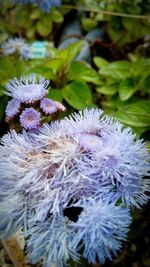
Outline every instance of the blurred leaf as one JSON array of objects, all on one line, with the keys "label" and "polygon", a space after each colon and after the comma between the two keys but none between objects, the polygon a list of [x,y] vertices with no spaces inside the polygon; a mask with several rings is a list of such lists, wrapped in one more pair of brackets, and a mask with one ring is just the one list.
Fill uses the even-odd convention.
[{"label": "blurred leaf", "polygon": [[116,117],[128,125],[138,127],[149,127],[150,125],[150,100],[140,100],[133,103],[126,105],[113,114],[116,116],[114,117]]},{"label": "blurred leaf", "polygon": [[42,14],[41,15],[41,10],[38,8],[34,8],[31,13],[30,18],[34,20],[40,18]]},{"label": "blurred leaf", "polygon": [[135,91],[135,87],[134,80],[132,78],[128,78],[124,80],[120,83],[119,90],[119,96],[122,101],[128,100],[134,93]]},{"label": "blurred leaf", "polygon": [[24,69],[24,61],[14,57],[11,57],[7,56],[9,57],[4,57],[0,59],[0,82],[3,86],[4,85],[12,78],[21,76],[22,73]]},{"label": "blurred leaf", "polygon": [[101,57],[94,57],[93,60],[95,64],[99,69],[107,67],[109,64],[109,62],[103,58]]},{"label": "blurred leaf", "polygon": [[82,109],[86,108],[84,107],[89,107],[93,106],[92,97],[91,91],[90,90],[87,84],[81,81],[77,81],[77,80],[73,82],[72,82],[62,89],[63,98],[73,107],[79,110]]},{"label": "blurred leaf", "polygon": [[94,84],[99,84],[99,76],[94,69],[92,69],[90,65],[84,62],[76,61],[75,61],[71,63],[70,69],[68,75],[68,79],[71,80],[78,79],[88,82],[92,82]]},{"label": "blurred leaf", "polygon": [[0,84],[0,97],[4,95],[5,87]]},{"label": "blurred leaf", "polygon": [[55,89],[51,89],[51,87],[47,96],[49,98],[55,101],[63,102],[62,101],[63,98],[61,90]]},{"label": "blurred leaf", "polygon": [[144,81],[144,87],[145,91],[150,92],[150,74],[149,74]]},{"label": "blurred leaf", "polygon": [[40,35],[44,37],[49,35],[51,33],[52,29],[52,23],[53,22],[49,21],[45,23],[45,21],[43,20],[39,20],[36,25],[37,31]]},{"label": "blurred leaf", "polygon": [[132,76],[132,74],[131,70],[132,64],[129,62],[123,60],[121,61],[116,61],[108,65],[108,67],[106,67],[100,70],[100,75],[104,75],[115,79],[122,79],[127,78]]},{"label": "blurred leaf", "polygon": [[91,18],[84,17],[82,18],[81,19],[81,23],[82,21],[83,28],[85,31],[89,31],[96,27],[98,23],[95,19]]},{"label": "blurred leaf", "polygon": [[54,23],[59,23],[63,22],[63,14],[62,16],[61,12],[57,11],[59,10],[54,9],[51,14],[52,21],[56,22]]},{"label": "blurred leaf", "polygon": [[107,95],[114,95],[118,90],[118,83],[108,84],[107,86],[107,84],[103,86],[99,87],[96,88],[96,91],[102,94]]},{"label": "blurred leaf", "polygon": [[36,27],[34,26],[32,27],[27,28],[26,34],[28,38],[30,38],[34,37],[35,31],[36,31]]}]

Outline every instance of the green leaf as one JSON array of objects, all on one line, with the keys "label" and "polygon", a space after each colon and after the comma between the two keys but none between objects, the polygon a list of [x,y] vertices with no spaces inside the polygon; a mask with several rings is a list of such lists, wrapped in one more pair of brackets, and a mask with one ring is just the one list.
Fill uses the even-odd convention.
[{"label": "green leaf", "polygon": [[37,19],[41,17],[41,10],[38,8],[34,8],[32,11],[32,12],[30,16],[31,19],[33,20]]},{"label": "green leaf", "polygon": [[84,107],[89,107],[93,106],[92,97],[91,91],[90,90],[88,86],[84,82],[75,80],[77,81],[72,82],[62,89],[63,98],[69,103],[69,105],[79,110],[82,109],[86,108]]},{"label": "green leaf", "polygon": [[120,83],[119,90],[119,96],[122,101],[128,100],[134,93],[136,89],[135,87],[134,80],[132,78],[128,78],[124,80]]},{"label": "green leaf", "polygon": [[94,57],[93,60],[95,64],[99,69],[107,67],[109,64],[109,62],[103,58],[101,57]]},{"label": "green leaf", "polygon": [[63,14],[62,16],[61,12],[57,11],[59,10],[54,9],[51,14],[52,21],[56,22],[54,23],[59,23],[63,22]]},{"label": "green leaf", "polygon": [[68,79],[70,80],[79,79],[87,82],[91,82],[95,84],[99,84],[100,82],[99,76],[96,72],[90,65],[85,62],[75,61],[74,60],[71,64],[70,69],[68,75]]},{"label": "green leaf", "polygon": [[98,92],[105,95],[110,95],[110,96],[115,94],[118,90],[118,83],[115,83],[111,84],[107,85],[107,84],[100,87],[97,87],[96,90]]},{"label": "green leaf", "polygon": [[63,50],[58,51],[57,56],[57,58],[61,58],[65,64],[69,64],[75,57],[80,51],[84,44],[84,42],[82,41],[78,41],[70,45],[66,48],[62,49]]},{"label": "green leaf", "polygon": [[43,21],[41,21],[41,20],[37,22],[36,27],[37,31],[40,35],[44,37],[49,35],[51,33],[52,29],[52,22],[50,21],[49,20],[48,24]]},{"label": "green leaf", "polygon": [[36,28],[34,25],[33,27],[27,28],[26,34],[28,38],[33,38],[34,34],[35,34]]},{"label": "green leaf", "polygon": [[14,57],[15,56],[9,57],[10,56],[6,57],[6,56],[1,59],[0,60],[0,82],[3,86],[4,85],[11,79],[15,77],[17,77],[21,76],[24,69],[24,61]]},{"label": "green leaf", "polygon": [[138,127],[149,127],[150,125],[150,100],[140,100],[133,103],[126,105],[114,113],[116,118],[120,119],[120,120],[128,125]]},{"label": "green leaf", "polygon": [[131,70],[132,64],[129,62],[125,61],[121,60],[123,61],[117,61],[110,64],[106,67],[100,70],[100,74],[105,76],[120,80],[121,79],[127,78],[132,76],[132,74]]},{"label": "green leaf", "polygon": [[49,98],[55,101],[57,101],[62,102],[63,96],[62,95],[62,91],[57,89],[52,89],[52,87],[49,91],[48,95],[46,96]]},{"label": "green leaf", "polygon": [[95,19],[91,18],[84,17],[82,18],[81,19],[81,23],[82,21],[83,28],[85,31],[89,31],[96,27],[98,23]]},{"label": "green leaf", "polygon": [[55,75],[58,71],[60,71],[61,68],[64,63],[62,60],[63,59],[58,58],[54,58],[49,60],[45,63],[45,67],[49,67],[52,71]]}]

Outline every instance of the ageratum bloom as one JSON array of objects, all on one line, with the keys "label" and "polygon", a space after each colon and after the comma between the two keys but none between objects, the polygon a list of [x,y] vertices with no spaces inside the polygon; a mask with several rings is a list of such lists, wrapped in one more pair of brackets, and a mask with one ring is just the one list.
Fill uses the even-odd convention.
[{"label": "ageratum bloom", "polygon": [[43,98],[40,102],[40,107],[46,115],[50,115],[56,112],[57,111],[57,107],[54,101],[50,99],[46,98]]},{"label": "ageratum bloom", "polygon": [[[30,261],[34,263],[42,259],[44,267],[54,266],[63,267],[69,258],[76,260],[80,259],[80,252],[90,262],[95,263],[98,258],[102,262],[116,254],[121,247],[122,241],[126,239],[127,232],[131,219],[129,213],[129,207],[142,205],[148,198],[145,192],[149,190],[149,181],[145,177],[150,169],[148,163],[148,155],[144,142],[136,139],[129,128],[124,129],[121,124],[104,115],[102,110],[93,109],[80,112],[62,120],[47,124],[33,132],[18,134],[13,130],[2,138],[0,150],[0,198],[2,205],[0,212],[0,237],[7,238],[22,226],[27,239],[27,250]],[[16,198],[21,201],[13,201],[13,206],[8,204],[5,210],[6,203]],[[17,221],[13,229],[13,221]],[[89,139],[91,144],[88,144]]]},{"label": "ageratum bloom", "polygon": [[72,245],[74,249],[78,251],[81,247],[83,250],[83,256],[87,259],[89,263],[95,264],[97,260],[103,264],[108,257],[112,261],[112,255],[121,249],[122,243],[121,241],[126,238],[129,226],[131,222],[131,218],[129,212],[129,210],[125,209],[120,206],[115,206],[114,203],[110,202],[106,200],[105,201],[99,200],[101,201],[96,201],[95,199],[89,198],[89,201],[86,200],[81,203],[76,203],[76,206],[80,206],[83,210],[81,213],[77,222],[73,223],[73,227],[76,233],[73,239]]},{"label": "ageratum bloom", "polygon": [[27,44],[23,38],[15,38],[13,39],[9,39],[2,44],[2,52],[6,55],[10,55],[17,52],[20,54],[23,59],[29,59],[30,57],[31,49],[29,45]]},{"label": "ageratum bloom", "polygon": [[20,122],[23,128],[27,130],[29,130],[36,129],[40,124],[40,116],[41,114],[33,108],[26,108],[22,113],[20,116]]},{"label": "ageratum bloom", "polygon": [[9,118],[13,118],[15,116],[19,113],[20,105],[21,107],[21,102],[19,100],[13,99],[9,101],[6,107],[6,108],[5,112],[7,117]]},{"label": "ageratum bloom", "polygon": [[37,4],[41,10],[43,10],[45,12],[49,12],[52,7],[55,6],[56,6],[56,7],[61,5],[61,0],[14,0],[15,3],[29,4],[27,3]]},{"label": "ageratum bloom", "polygon": [[19,79],[15,78],[10,81],[7,85],[6,87],[7,91],[4,93],[9,96],[23,103],[32,103],[36,101],[41,99],[48,94],[48,90],[46,89],[49,83],[49,81],[44,79],[41,75],[38,81],[37,78],[35,74],[32,74],[26,77],[22,77]]}]

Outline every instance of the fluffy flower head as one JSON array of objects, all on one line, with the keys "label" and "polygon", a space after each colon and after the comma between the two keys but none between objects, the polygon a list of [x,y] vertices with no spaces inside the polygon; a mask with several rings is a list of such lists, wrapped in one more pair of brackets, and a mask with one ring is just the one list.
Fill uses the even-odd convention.
[{"label": "fluffy flower head", "polygon": [[23,128],[24,127],[26,130],[30,130],[35,129],[40,125],[40,113],[33,108],[26,108],[22,113],[20,116],[20,122]]},{"label": "fluffy flower head", "polygon": [[55,113],[57,111],[57,107],[54,101],[50,99],[46,98],[43,98],[40,102],[40,107],[46,115]]},{"label": "fluffy flower head", "polygon": [[16,52],[18,52],[21,56],[22,58],[26,59],[30,58],[30,54],[31,50],[30,46],[27,44],[26,43],[24,39],[22,38],[15,38],[13,39],[9,39],[2,44],[2,50],[5,55],[10,55]]},{"label": "fluffy flower head", "polygon": [[[102,262],[107,258],[111,258],[121,247],[121,243],[126,237],[127,231],[131,220],[128,209],[133,206],[139,207],[146,202],[148,198],[146,193],[149,189],[149,180],[143,177],[149,174],[148,154],[144,142],[136,138],[129,128],[125,128],[118,122],[104,115],[102,110],[93,109],[83,111],[62,120],[46,124],[37,130],[18,134],[13,131],[2,138],[2,144],[0,148],[0,182],[1,186],[0,197],[2,204],[0,211],[0,236],[7,237],[22,226],[26,230],[28,254],[30,260],[34,263],[43,258],[44,267],[55,265],[59,267],[64,266],[69,258],[78,259],[81,250],[84,256],[90,262],[95,263],[97,258]],[[24,213],[19,210],[21,206],[16,203],[5,208],[10,196],[22,199]],[[14,229],[12,225],[16,219],[17,224]]]},{"label": "fluffy flower head", "polygon": [[18,80],[17,78],[14,79],[9,82],[6,87],[7,91],[6,90],[5,94],[24,103],[32,103],[37,100],[39,100],[45,96],[48,92],[48,90],[46,89],[49,83],[49,81],[44,79],[41,75],[38,82],[35,74],[32,74],[30,75],[26,77],[22,77]]},{"label": "fluffy flower head", "polygon": [[21,104],[21,102],[19,100],[13,99],[9,101],[6,107],[6,112],[5,110],[6,115],[8,118],[12,118],[16,115],[18,114]]}]

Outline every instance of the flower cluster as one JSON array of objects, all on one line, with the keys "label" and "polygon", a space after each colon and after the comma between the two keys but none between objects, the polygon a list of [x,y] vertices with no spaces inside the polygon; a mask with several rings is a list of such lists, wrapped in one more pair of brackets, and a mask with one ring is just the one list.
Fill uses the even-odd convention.
[{"label": "flower cluster", "polygon": [[28,59],[41,58],[45,58],[49,56],[49,48],[51,44],[49,42],[43,41],[35,41],[30,44],[25,41],[26,40],[20,37],[15,37],[17,38],[10,38],[2,43],[1,47],[3,54],[7,56],[16,53],[23,59],[28,60]]},{"label": "flower cluster", "polygon": [[30,3],[33,4],[37,4],[41,10],[45,12],[49,12],[52,7],[55,6],[56,6],[56,7],[61,5],[61,0],[14,0],[15,3],[19,3],[26,4]]},{"label": "flower cluster", "polygon": [[[65,266],[70,258],[77,262],[82,254],[90,263],[95,263],[98,259],[102,264],[107,258],[111,259],[121,248],[122,243],[126,238],[131,221],[130,210],[134,206],[139,208],[147,201],[150,181],[145,177],[149,175],[150,168],[148,162],[149,157],[143,140],[137,140],[130,128],[125,128],[118,122],[105,115],[102,110],[95,109],[85,110],[67,118],[47,124],[33,132],[24,131],[18,135],[14,130],[2,137],[0,149],[0,198],[1,202],[0,217],[0,238],[8,238],[22,227],[27,238],[27,255],[31,263],[42,261],[44,267],[55,266],[60,267]],[[46,106],[46,110],[49,106],[50,102],[44,101]]]},{"label": "flower cluster", "polygon": [[37,129],[43,121],[44,123],[44,117],[47,115],[52,115],[57,112],[61,111],[65,111],[65,107],[60,103],[44,97],[48,94],[48,89],[49,81],[40,76],[39,80],[37,82],[37,78],[35,74],[33,74],[26,77],[21,77],[19,80],[16,78],[12,80],[7,84],[6,89],[8,90],[4,93],[12,98],[8,103],[6,107],[6,121],[9,122],[16,121],[18,118],[21,126],[27,130]]},{"label": "flower cluster", "polygon": [[17,53],[24,59],[29,59],[31,56],[31,48],[29,44],[27,44],[23,38],[15,38],[11,39],[6,40],[8,41],[3,42],[1,48],[2,46],[2,51],[4,55],[10,55],[16,53]]}]

